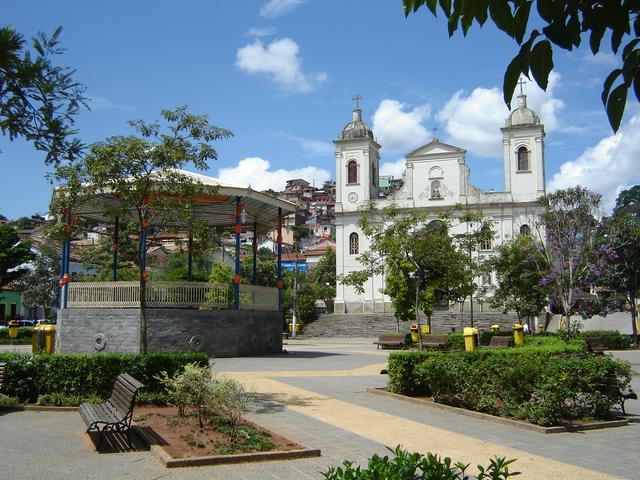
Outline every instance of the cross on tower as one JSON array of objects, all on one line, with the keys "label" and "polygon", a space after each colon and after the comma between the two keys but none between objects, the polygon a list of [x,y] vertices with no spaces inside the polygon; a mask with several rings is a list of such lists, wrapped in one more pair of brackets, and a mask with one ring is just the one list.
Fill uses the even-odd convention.
[{"label": "cross on tower", "polygon": [[359,95],[357,94],[351,99],[354,100],[356,103],[356,109],[359,109],[359,101],[363,98]]},{"label": "cross on tower", "polygon": [[522,77],[520,77],[518,82],[517,82],[520,87],[520,94],[523,95],[523,85],[527,83],[527,81],[526,83]]}]

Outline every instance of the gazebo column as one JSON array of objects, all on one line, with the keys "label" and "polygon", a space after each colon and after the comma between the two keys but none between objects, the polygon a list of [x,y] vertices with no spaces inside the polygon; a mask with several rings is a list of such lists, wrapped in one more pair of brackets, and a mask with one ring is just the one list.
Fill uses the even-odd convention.
[{"label": "gazebo column", "polygon": [[187,249],[188,251],[188,272],[187,279],[190,283],[192,280],[193,258],[193,235],[191,231],[189,231],[188,240],[188,245]]},{"label": "gazebo column", "polygon": [[72,227],[71,214],[70,210],[65,210],[65,238],[63,243],[61,265],[61,277],[59,282],[60,288],[60,308],[67,309],[68,285],[70,278],[69,272],[70,270],[70,259]]},{"label": "gazebo column", "polygon": [[113,238],[112,243],[113,258],[112,271],[112,281],[117,281],[117,267],[119,244],[119,218],[117,215],[115,219]]},{"label": "gazebo column", "polygon": [[253,222],[253,243],[252,248],[253,254],[252,277],[252,281],[253,285],[257,285],[257,222]]},{"label": "gazebo column", "polygon": [[283,221],[282,208],[278,206],[278,219],[277,242],[277,277],[278,299],[278,306],[280,311],[282,311],[282,291],[283,287],[282,272],[282,229]]},{"label": "gazebo column", "polygon": [[240,236],[242,228],[242,221],[241,217],[242,211],[241,196],[236,196],[236,214],[234,230],[235,232],[235,265],[234,288],[234,308],[238,311],[240,308],[240,289],[241,277],[240,272]]}]

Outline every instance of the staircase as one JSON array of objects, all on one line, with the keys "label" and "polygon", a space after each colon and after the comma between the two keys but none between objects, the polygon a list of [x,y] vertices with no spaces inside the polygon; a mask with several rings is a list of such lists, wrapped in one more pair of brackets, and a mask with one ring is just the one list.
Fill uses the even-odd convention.
[{"label": "staircase", "polygon": [[[306,338],[322,337],[329,338],[333,337],[348,338],[374,338],[383,333],[397,332],[397,321],[392,313],[375,313],[369,314],[353,313],[351,314],[321,314],[315,322],[305,325],[302,335]],[[511,314],[480,312],[474,314],[474,325],[481,330],[487,330],[494,324],[500,325],[502,330],[511,331],[511,325],[517,321],[515,313]],[[461,332],[461,317],[459,312],[445,311],[436,311],[432,317],[431,325],[433,333],[449,333],[454,327],[456,332]],[[409,332],[409,322],[400,322],[400,332]],[[466,312],[464,318],[464,326],[470,326],[470,317]],[[426,317],[421,315],[420,320],[422,326],[427,324]]]}]

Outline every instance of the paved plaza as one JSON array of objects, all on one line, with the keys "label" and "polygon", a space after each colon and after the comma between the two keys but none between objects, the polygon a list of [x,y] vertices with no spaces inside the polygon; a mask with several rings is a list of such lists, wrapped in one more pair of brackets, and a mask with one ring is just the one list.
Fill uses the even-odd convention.
[{"label": "paved plaza", "polygon": [[[143,479],[322,479],[320,472],[347,459],[363,464],[373,453],[386,454],[385,446],[403,444],[408,450],[430,451],[472,464],[485,463],[493,455],[517,458],[516,469],[523,472],[522,479],[600,479],[615,478],[636,479],[640,470],[640,422],[624,427],[584,432],[547,435],[367,393],[366,389],[386,386],[386,376],[378,373],[385,365],[388,352],[375,349],[371,339],[303,339],[286,341],[287,354],[265,357],[217,359],[213,361],[215,370],[242,380],[256,393],[257,402],[249,418],[309,447],[322,449],[322,456],[318,458],[236,465],[166,469],[148,450],[120,453],[97,453],[84,432],[84,425],[77,412],[0,412],[0,470],[3,478],[21,479],[42,478],[54,480],[133,478]],[[640,351],[614,353],[631,363],[634,372],[633,388],[640,392]],[[629,401],[627,411],[640,417],[640,401]]]}]

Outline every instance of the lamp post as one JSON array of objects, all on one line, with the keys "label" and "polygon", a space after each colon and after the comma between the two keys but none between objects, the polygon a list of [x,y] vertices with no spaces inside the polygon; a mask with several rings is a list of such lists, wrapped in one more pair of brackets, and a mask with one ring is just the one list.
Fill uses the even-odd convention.
[{"label": "lamp post", "polygon": [[293,305],[292,326],[292,338],[296,338],[297,316],[297,287],[298,265],[298,254],[296,253],[294,268],[294,301]]}]

